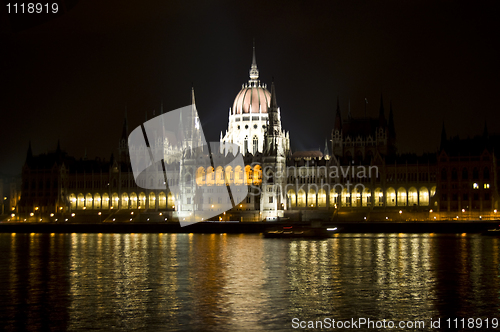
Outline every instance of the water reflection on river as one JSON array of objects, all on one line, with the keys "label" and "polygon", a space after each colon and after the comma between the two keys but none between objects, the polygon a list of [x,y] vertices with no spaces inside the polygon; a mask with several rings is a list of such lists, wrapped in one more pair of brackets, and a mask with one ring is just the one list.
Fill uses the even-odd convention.
[{"label": "water reflection on river", "polygon": [[92,329],[183,330],[291,330],[294,316],[303,320],[321,320],[328,317],[338,319],[360,318],[428,321],[432,318],[500,317],[499,238],[476,235],[391,234],[344,234],[325,240],[264,239],[259,235],[185,234],[0,234],[0,324],[8,329],[52,329],[87,330]]}]

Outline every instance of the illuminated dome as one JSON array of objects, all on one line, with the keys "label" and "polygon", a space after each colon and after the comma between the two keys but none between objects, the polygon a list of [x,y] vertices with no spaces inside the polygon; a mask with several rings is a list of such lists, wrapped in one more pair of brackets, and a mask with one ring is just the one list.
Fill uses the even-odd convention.
[{"label": "illuminated dome", "polygon": [[252,64],[249,73],[250,79],[247,84],[243,85],[241,90],[236,97],[234,101],[231,114],[259,113],[263,113],[267,114],[271,95],[267,89],[267,85],[260,83],[259,77],[259,73],[256,62],[255,51],[255,47],[254,45]]},{"label": "illuminated dome", "polygon": [[271,96],[270,92],[267,90],[265,85],[262,87],[260,83],[254,82],[249,82],[249,84],[245,84],[240,92],[239,92],[234,101],[232,110],[233,110],[232,114],[259,113],[267,113],[270,100]]}]

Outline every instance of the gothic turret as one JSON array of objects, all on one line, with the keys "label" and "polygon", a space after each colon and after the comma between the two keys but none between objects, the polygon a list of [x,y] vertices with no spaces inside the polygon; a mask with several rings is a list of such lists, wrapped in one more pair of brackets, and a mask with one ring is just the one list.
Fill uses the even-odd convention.
[{"label": "gothic turret", "polygon": [[27,152],[26,159],[25,163],[28,164],[32,161],[33,157],[32,149],[31,145],[31,141],[30,139],[28,148]]},{"label": "gothic turret", "polygon": [[127,108],[125,108],[125,112],[123,124],[121,137],[119,142],[118,153],[119,151],[119,156],[118,160],[121,162],[128,162],[129,158],[128,153],[129,155],[128,144],[128,125]]},{"label": "gothic turret", "polygon": [[337,105],[335,119],[335,124],[334,129],[340,131],[342,130],[342,122],[340,110],[339,103],[339,99],[337,96]]},{"label": "gothic turret", "polygon": [[383,104],[383,97],[381,93],[380,105],[379,114],[379,126],[384,128],[387,126],[387,122],[385,116],[385,112]]},{"label": "gothic turret", "polygon": [[443,120],[442,126],[441,137],[440,146],[440,150],[444,150],[446,147],[447,141],[447,137],[445,127],[444,121]]},{"label": "gothic turret", "polygon": [[390,108],[388,124],[388,154],[395,154],[397,150],[396,147],[396,135],[394,122],[393,115],[392,104],[392,100],[390,103]]},{"label": "gothic turret", "polygon": [[255,43],[254,41],[253,48],[253,52],[252,63],[251,68],[249,72],[250,79],[249,83],[258,83],[259,73],[259,71],[257,67],[255,49]]}]

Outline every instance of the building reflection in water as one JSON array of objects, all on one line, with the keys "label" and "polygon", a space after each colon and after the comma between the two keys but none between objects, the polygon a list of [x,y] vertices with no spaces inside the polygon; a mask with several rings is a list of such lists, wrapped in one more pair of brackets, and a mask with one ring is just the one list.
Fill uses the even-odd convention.
[{"label": "building reflection in water", "polygon": [[329,240],[265,239],[258,235],[188,234],[0,234],[0,299],[1,326],[11,330],[25,330],[29,328],[44,330],[132,329],[185,330],[195,329],[262,330],[286,329],[291,327],[291,318],[298,317],[306,320],[330,318],[341,319],[360,318],[404,320],[411,319],[428,321],[432,318],[465,317],[495,317],[500,306],[499,238],[476,235],[394,234],[340,234]]}]

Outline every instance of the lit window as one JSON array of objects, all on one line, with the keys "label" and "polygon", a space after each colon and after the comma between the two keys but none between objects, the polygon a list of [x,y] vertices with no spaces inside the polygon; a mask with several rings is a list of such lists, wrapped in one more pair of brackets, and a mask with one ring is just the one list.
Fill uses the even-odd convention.
[{"label": "lit window", "polygon": [[478,183],[473,183],[473,189],[478,189],[479,188]]},{"label": "lit window", "polygon": [[490,188],[490,184],[489,183],[485,183],[484,185],[484,189],[489,189]]}]

